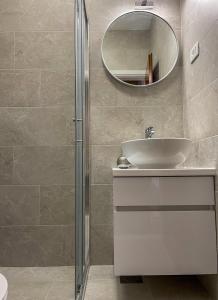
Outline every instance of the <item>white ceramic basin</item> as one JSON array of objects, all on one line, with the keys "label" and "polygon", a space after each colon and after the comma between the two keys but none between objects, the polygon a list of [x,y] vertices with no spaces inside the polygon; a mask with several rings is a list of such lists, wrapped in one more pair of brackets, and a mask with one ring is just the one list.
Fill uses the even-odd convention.
[{"label": "white ceramic basin", "polygon": [[122,143],[122,148],[123,154],[128,160],[132,164],[139,168],[152,169],[174,168],[185,161],[190,151],[191,147],[191,140],[183,138],[152,138],[150,139],[143,139],[133,140],[127,141]]}]

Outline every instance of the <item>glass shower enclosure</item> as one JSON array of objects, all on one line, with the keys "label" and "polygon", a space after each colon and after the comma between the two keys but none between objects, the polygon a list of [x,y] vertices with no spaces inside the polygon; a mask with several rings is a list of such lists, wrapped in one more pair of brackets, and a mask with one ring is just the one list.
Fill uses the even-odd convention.
[{"label": "glass shower enclosure", "polygon": [[90,169],[89,158],[89,80],[89,49],[88,26],[88,22],[84,0],[76,0],[75,15],[75,46],[76,60],[75,64],[76,68],[76,89],[75,112],[75,185],[76,189],[75,194],[75,204],[76,214],[75,235],[76,239],[75,248],[75,256],[76,260],[75,265],[75,294],[77,300],[83,299],[87,272],[88,272],[89,262],[89,190],[89,173]]}]

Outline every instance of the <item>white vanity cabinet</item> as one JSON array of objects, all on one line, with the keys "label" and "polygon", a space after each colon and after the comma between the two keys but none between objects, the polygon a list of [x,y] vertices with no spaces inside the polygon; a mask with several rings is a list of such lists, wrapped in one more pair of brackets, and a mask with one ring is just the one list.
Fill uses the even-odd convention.
[{"label": "white vanity cabinet", "polygon": [[116,276],[141,275],[165,275],[188,274],[217,274],[216,226],[215,213],[214,182],[213,169],[168,170],[125,170],[113,169],[113,194],[114,216],[114,268]]}]

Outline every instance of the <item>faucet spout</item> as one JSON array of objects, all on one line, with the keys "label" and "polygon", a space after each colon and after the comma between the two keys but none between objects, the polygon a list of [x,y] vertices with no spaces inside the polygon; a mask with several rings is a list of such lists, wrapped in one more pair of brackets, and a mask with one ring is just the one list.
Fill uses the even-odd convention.
[{"label": "faucet spout", "polygon": [[154,127],[151,126],[145,129],[145,138],[148,139],[153,138],[151,137],[155,134],[155,130]]}]

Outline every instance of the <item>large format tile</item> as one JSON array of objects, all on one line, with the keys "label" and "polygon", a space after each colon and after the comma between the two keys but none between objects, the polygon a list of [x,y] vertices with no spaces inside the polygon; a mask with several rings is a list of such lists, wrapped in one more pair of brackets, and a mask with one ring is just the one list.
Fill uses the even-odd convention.
[{"label": "large format tile", "polygon": [[90,203],[91,209],[91,222],[92,226],[97,225],[112,225],[113,210],[112,207],[112,185],[91,185],[91,205]]},{"label": "large format tile", "polygon": [[106,265],[108,266],[102,265],[92,265],[89,270],[88,279],[88,283],[89,281],[98,280],[103,280],[114,279],[114,266],[112,265]]},{"label": "large format tile", "polygon": [[39,187],[35,186],[0,186],[0,226],[5,225],[30,225],[39,224]]},{"label": "large format tile", "polygon": [[16,70],[14,71],[0,71],[0,106],[10,107],[21,106],[39,106],[40,102],[39,103],[40,81],[40,71],[20,71]]},{"label": "large format tile", "polygon": [[16,283],[16,282],[11,283],[9,286],[8,300],[45,300],[48,293],[51,287],[51,286],[50,282],[46,282],[40,281],[42,282],[32,282],[34,283],[28,282],[24,284],[26,285],[19,283],[21,282]]},{"label": "large format tile", "polygon": [[119,145],[123,141],[130,139],[138,138],[142,138],[144,134],[144,120],[143,111],[139,108],[135,108],[115,107],[111,108],[107,107],[92,107],[91,114],[91,143],[95,145]]},{"label": "large format tile", "polygon": [[0,273],[1,273],[6,277],[9,282],[9,284],[13,282],[18,283],[18,281],[21,285],[26,283],[27,282],[33,283],[42,282],[55,282],[70,281],[74,280],[75,276],[75,267],[73,266],[55,266],[53,267],[0,267]]},{"label": "large format tile", "polygon": [[88,282],[86,293],[85,300],[103,300],[101,299],[108,300],[134,300],[132,299],[141,300],[153,300],[151,293],[147,285],[148,284],[120,284],[119,279],[101,280],[95,280]]},{"label": "large format tile", "polygon": [[212,300],[195,276],[147,276],[143,278],[143,283],[133,284],[135,283],[120,283],[119,277],[115,277],[113,274],[113,267],[104,265],[105,266],[91,266],[89,273],[88,281],[86,291],[85,300],[102,300],[100,299],[110,300],[159,300]]},{"label": "large format tile", "polygon": [[74,181],[74,168],[73,164],[74,160],[74,148],[69,146],[70,147],[16,147],[14,150],[14,172],[13,179],[14,183],[19,184],[28,184],[51,185],[56,185],[69,184],[71,185]]},{"label": "large format tile", "polygon": [[112,264],[113,262],[113,227],[110,225],[96,225],[91,228],[91,264],[95,265]]},{"label": "large format tile", "polygon": [[14,44],[14,37],[13,33],[5,32],[1,32],[0,35],[0,68],[3,69],[8,69],[13,68],[14,60],[13,54]]},{"label": "large format tile", "polygon": [[50,69],[72,70],[74,67],[73,62],[74,44],[73,37],[71,32],[21,32],[15,34],[15,64],[16,68],[25,68],[29,69],[33,68]]},{"label": "large format tile", "polygon": [[74,299],[74,278],[75,268],[72,266],[64,267],[61,266],[57,267],[0,267],[0,272],[7,278],[9,286],[9,292],[8,299],[11,300],[49,300],[53,299],[72,300]]},{"label": "large format tile", "polygon": [[50,290],[48,292],[46,300],[74,300],[75,295],[74,290],[74,283],[72,279],[69,281],[65,281],[52,283]]},{"label": "large format tile", "polygon": [[218,134],[218,121],[217,123],[218,115],[218,106],[217,102],[218,92],[217,85],[218,87],[218,79],[217,79],[208,86],[208,87],[204,89],[193,98],[187,101],[184,109],[186,118],[186,135],[191,138],[196,140],[197,139],[204,138]]},{"label": "large format tile", "polygon": [[0,253],[0,266],[50,266],[67,265],[72,264],[74,259],[73,246],[73,236],[74,231],[71,227],[65,226],[13,226],[7,227],[0,227],[0,238],[1,242]]},{"label": "large format tile", "polygon": [[51,30],[55,30],[57,31],[62,30],[73,31],[74,25],[74,1],[68,1],[54,0],[50,2],[42,0],[2,0],[0,4],[0,31],[24,31]]},{"label": "large format tile", "polygon": [[24,145],[29,146],[36,145],[40,146],[47,145],[68,145],[72,144],[73,136],[72,130],[73,126],[72,121],[72,111],[71,107],[61,107],[39,108],[29,108],[0,108],[0,125],[1,129],[0,136],[0,146],[17,146]]},{"label": "large format tile", "polygon": [[54,185],[56,186],[40,186],[40,224],[46,225],[47,224],[51,225],[74,224],[75,222],[75,202],[74,187],[71,185],[64,185],[60,186]]},{"label": "large format tile", "polygon": [[[185,95],[188,100],[192,98],[205,88],[218,77],[218,67],[217,69],[218,54],[216,50],[218,46],[218,33],[215,29],[218,25],[218,19],[210,29],[206,35],[200,42],[200,47],[201,51],[200,55],[196,61],[192,64],[190,64],[189,59],[189,52],[184,54],[184,59],[185,63],[184,68],[184,79]],[[190,42],[190,47],[184,45],[184,47],[190,49],[196,41],[195,36],[190,34],[190,39],[193,39]],[[186,43],[186,35],[184,39],[184,44]],[[189,31],[187,35],[189,38]]]},{"label": "large format tile", "polygon": [[[121,84],[111,77],[107,71],[103,67],[99,68],[96,68],[96,63],[93,63],[93,67],[90,71],[90,86],[91,84],[90,93],[90,97],[91,105],[94,106],[135,106],[134,100],[131,95],[132,88]],[[97,50],[93,52],[96,53]]]},{"label": "large format tile", "polygon": [[8,147],[0,147],[0,185],[8,184],[12,184],[13,170],[13,149]]},{"label": "large format tile", "polygon": [[50,71],[42,71],[41,82],[41,105],[45,106],[62,105],[70,105],[74,106],[75,90],[75,80],[74,75],[72,72]]},{"label": "large format tile", "polygon": [[92,146],[91,163],[92,168],[91,169],[91,179],[93,184],[112,184],[112,168],[117,166],[117,159],[119,156],[121,152],[120,146]]},{"label": "large format tile", "polygon": [[155,106],[157,107],[150,106],[141,108],[112,107],[114,108],[104,107],[92,107],[91,114],[91,142],[95,145],[117,145],[126,140],[144,138],[145,128],[152,126],[155,128],[157,137],[179,137],[183,135],[182,116],[182,105],[175,105],[173,106]]}]

